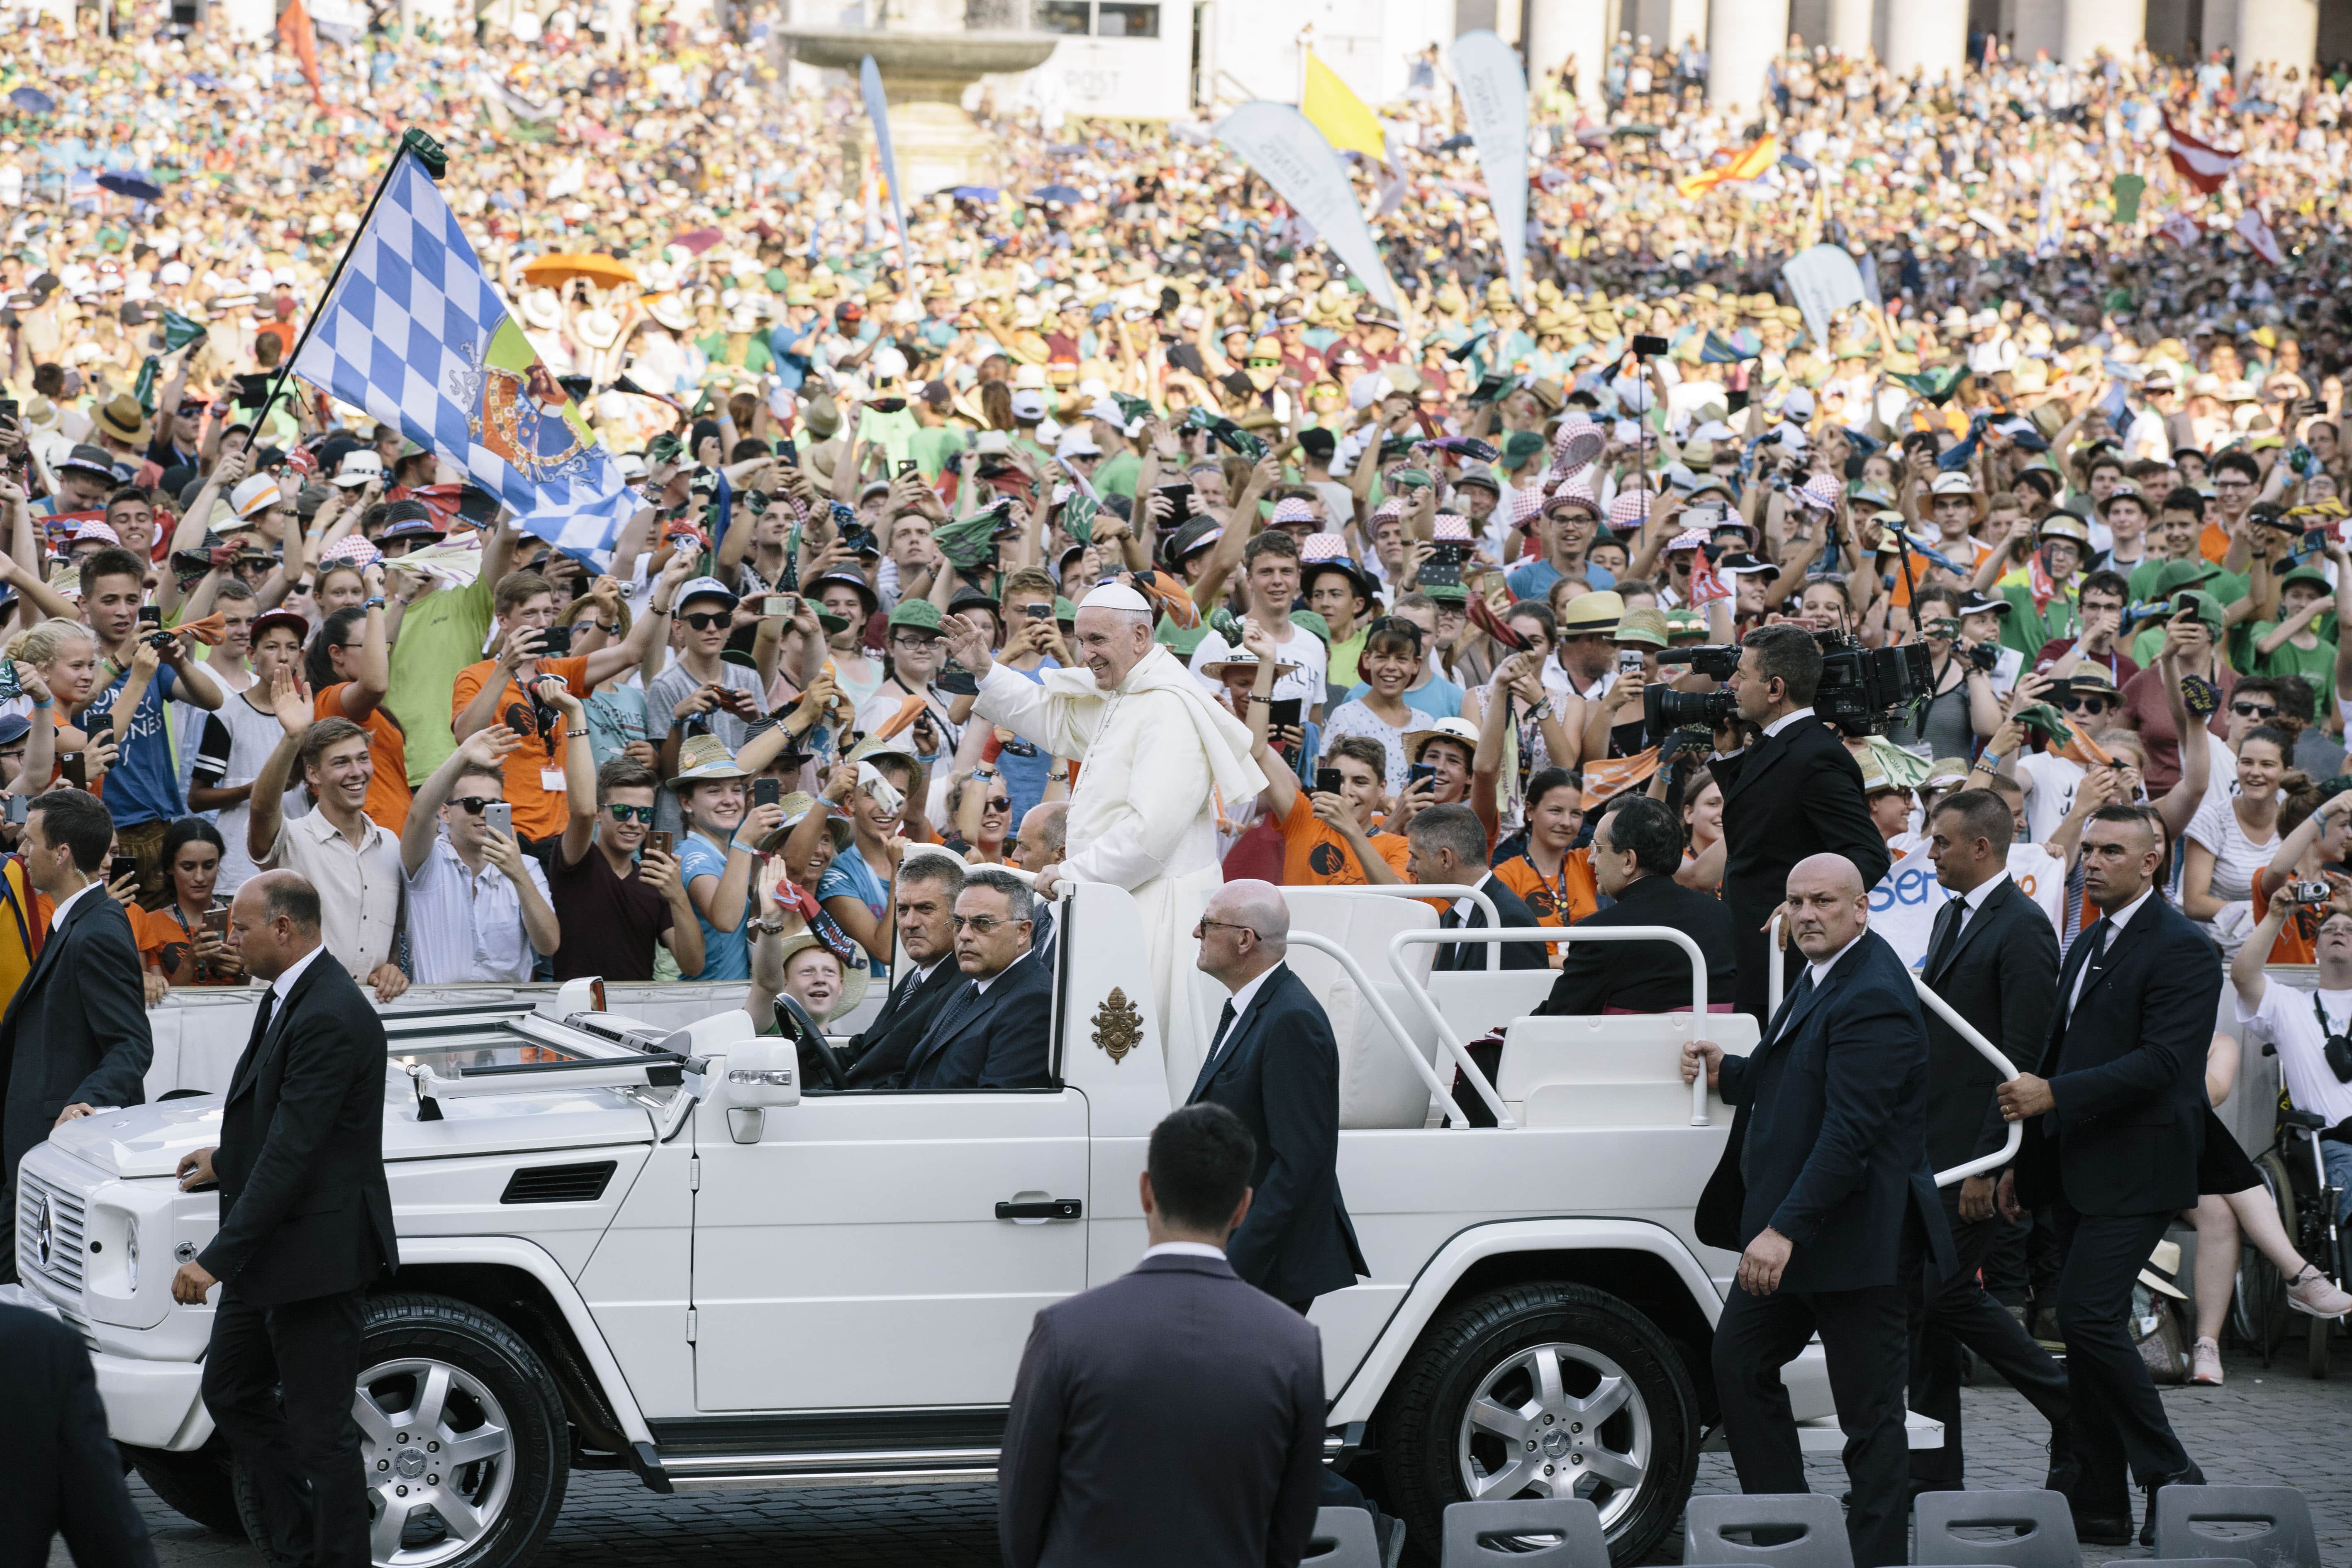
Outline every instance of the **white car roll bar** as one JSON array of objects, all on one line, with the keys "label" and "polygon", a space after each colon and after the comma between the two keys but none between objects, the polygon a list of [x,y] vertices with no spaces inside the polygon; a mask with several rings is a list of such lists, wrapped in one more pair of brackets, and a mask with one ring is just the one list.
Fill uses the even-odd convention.
[{"label": "white car roll bar", "polygon": [[[1678,945],[1691,960],[1693,970],[1693,1016],[1702,1021],[1708,1011],[1706,964],[1704,953],[1689,934],[1668,927],[1632,926],[1594,929],[1539,926],[1528,928],[1427,930],[1400,931],[1391,942],[1391,965],[1400,982],[1414,1000],[1463,1073],[1496,1117],[1498,1127],[1515,1127],[1494,1090],[1428,992],[1403,961],[1407,946],[1457,942],[1495,944],[1506,942],[1536,940],[1549,942],[1662,941]],[[1707,1088],[1703,1073],[1692,1085],[1691,1126],[1708,1126]],[[1704,1026],[1695,1026],[1694,1038],[1703,1037]]]},{"label": "white car roll bar", "polygon": [[[1919,998],[1994,1067],[2004,1083],[2018,1077],[2018,1069],[2011,1059],[1916,974],[1911,975]],[[2022,1121],[2011,1121],[2002,1149],[1934,1174],[1939,1189],[2010,1163],[2022,1144]],[[1781,932],[1783,918],[1776,913],[1768,928],[1768,1020],[1778,1014],[1783,997],[1785,961]]]}]

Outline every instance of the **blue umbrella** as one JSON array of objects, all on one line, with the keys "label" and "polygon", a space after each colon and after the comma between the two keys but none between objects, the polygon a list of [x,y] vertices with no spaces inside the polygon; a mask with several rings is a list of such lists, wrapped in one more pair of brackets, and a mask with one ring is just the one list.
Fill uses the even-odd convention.
[{"label": "blue umbrella", "polygon": [[158,201],[163,194],[163,188],[147,174],[128,171],[109,171],[100,174],[97,182],[103,189],[144,202]]},{"label": "blue umbrella", "polygon": [[9,101],[16,107],[36,113],[46,114],[54,112],[57,106],[53,98],[37,89],[21,85],[8,93]]},{"label": "blue umbrella", "polygon": [[1085,199],[1079,190],[1066,184],[1049,184],[1032,193],[1032,199],[1040,202],[1056,202],[1067,205],[1077,204]]},{"label": "blue umbrella", "polygon": [[190,74],[187,79],[194,86],[202,90],[218,90],[223,84],[220,78],[209,72],[196,71]]},{"label": "blue umbrella", "polygon": [[992,204],[998,201],[1001,193],[997,188],[973,185],[961,185],[950,189],[946,194],[956,199],[982,204]]}]

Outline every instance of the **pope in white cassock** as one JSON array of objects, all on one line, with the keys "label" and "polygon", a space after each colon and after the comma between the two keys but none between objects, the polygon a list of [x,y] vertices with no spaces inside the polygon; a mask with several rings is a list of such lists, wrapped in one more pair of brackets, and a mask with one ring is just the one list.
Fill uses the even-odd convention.
[{"label": "pope in white cassock", "polygon": [[1078,608],[1074,633],[1081,668],[1045,670],[1041,682],[991,661],[987,627],[967,617],[948,616],[943,626],[953,658],[981,679],[974,713],[1057,755],[1082,761],[1066,822],[1065,860],[1038,873],[1034,886],[1041,898],[1069,882],[1104,882],[1129,891],[1139,906],[1148,938],[1166,1069],[1178,1101],[1188,1092],[1208,1044],[1209,1022],[1195,1000],[1196,921],[1222,879],[1216,827],[1218,797],[1237,802],[1254,797],[1266,786],[1244,725],[1209,699],[1180,659],[1152,640],[1152,611],[1141,593],[1116,582],[1092,589]]}]

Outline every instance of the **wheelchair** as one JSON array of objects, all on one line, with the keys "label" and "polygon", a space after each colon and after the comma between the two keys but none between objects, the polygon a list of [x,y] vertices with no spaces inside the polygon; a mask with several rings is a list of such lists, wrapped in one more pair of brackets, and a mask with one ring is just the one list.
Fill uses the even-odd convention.
[{"label": "wheelchair", "polygon": [[[2352,1269],[2352,1238],[2336,1218],[2343,1193],[2330,1184],[2321,1151],[2321,1135],[2329,1126],[2321,1116],[2292,1107],[2282,1093],[2274,1141],[2253,1163],[2297,1251],[2341,1287]],[[2299,1322],[2304,1326],[2307,1371],[2315,1380],[2328,1376],[2330,1341],[2340,1323],[2295,1312],[2288,1302],[2285,1279],[2250,1242],[2242,1246],[2232,1311],[2233,1325],[2240,1338],[2260,1354],[2265,1369]]]}]

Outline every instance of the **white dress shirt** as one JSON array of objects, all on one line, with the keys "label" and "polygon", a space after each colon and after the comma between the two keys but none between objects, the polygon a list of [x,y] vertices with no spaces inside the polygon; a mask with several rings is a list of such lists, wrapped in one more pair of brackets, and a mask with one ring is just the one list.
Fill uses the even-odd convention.
[{"label": "white dress shirt", "polygon": [[[2155,889],[2152,883],[2139,897],[2121,909],[2104,916],[2110,924],[2101,959],[2112,951],[2125,926],[2154,896]],[[2077,974],[2068,997],[2067,1015],[2069,1023],[2076,1002],[2087,982],[2092,965],[2086,962]],[[2085,929],[2077,941],[2088,940],[2095,925]]]},{"label": "white dress shirt", "polygon": [[[1473,898],[1465,896],[1454,900],[1450,908],[1458,927],[1467,927],[1474,913],[1479,909]],[[1488,869],[1472,885],[1474,891],[1484,890],[1494,879],[1492,871]]]},{"label": "white dress shirt", "polygon": [[269,989],[273,1019],[276,1011],[284,1002],[306,969],[327,950],[321,942],[295,961],[271,983]]},{"label": "white dress shirt", "polygon": [[54,904],[49,929],[52,932],[61,928],[68,910],[87,895],[97,889],[103,897],[104,882],[93,878],[81,888]]},{"label": "white dress shirt", "polygon": [[2005,867],[1972,890],[1958,897],[1962,906],[1953,935],[1955,942],[1963,935],[1971,919],[1979,912],[1989,897],[2009,879],[2009,874]]},{"label": "white dress shirt", "polygon": [[1222,1248],[1207,1244],[1185,1241],[1171,1241],[1150,1246],[1141,1256],[1141,1261],[1159,1257],[1192,1257],[1224,1259],[1227,1256]]},{"label": "white dress shirt", "polygon": [[1825,959],[1811,962],[1809,965],[1811,984],[1816,989],[1824,984],[1832,968],[1857,943],[1867,934],[1866,930]]},{"label": "white dress shirt", "polygon": [[1816,713],[1814,708],[1809,705],[1793,710],[1762,727],[1762,734],[1767,738],[1774,737],[1801,721],[1812,719]]}]

